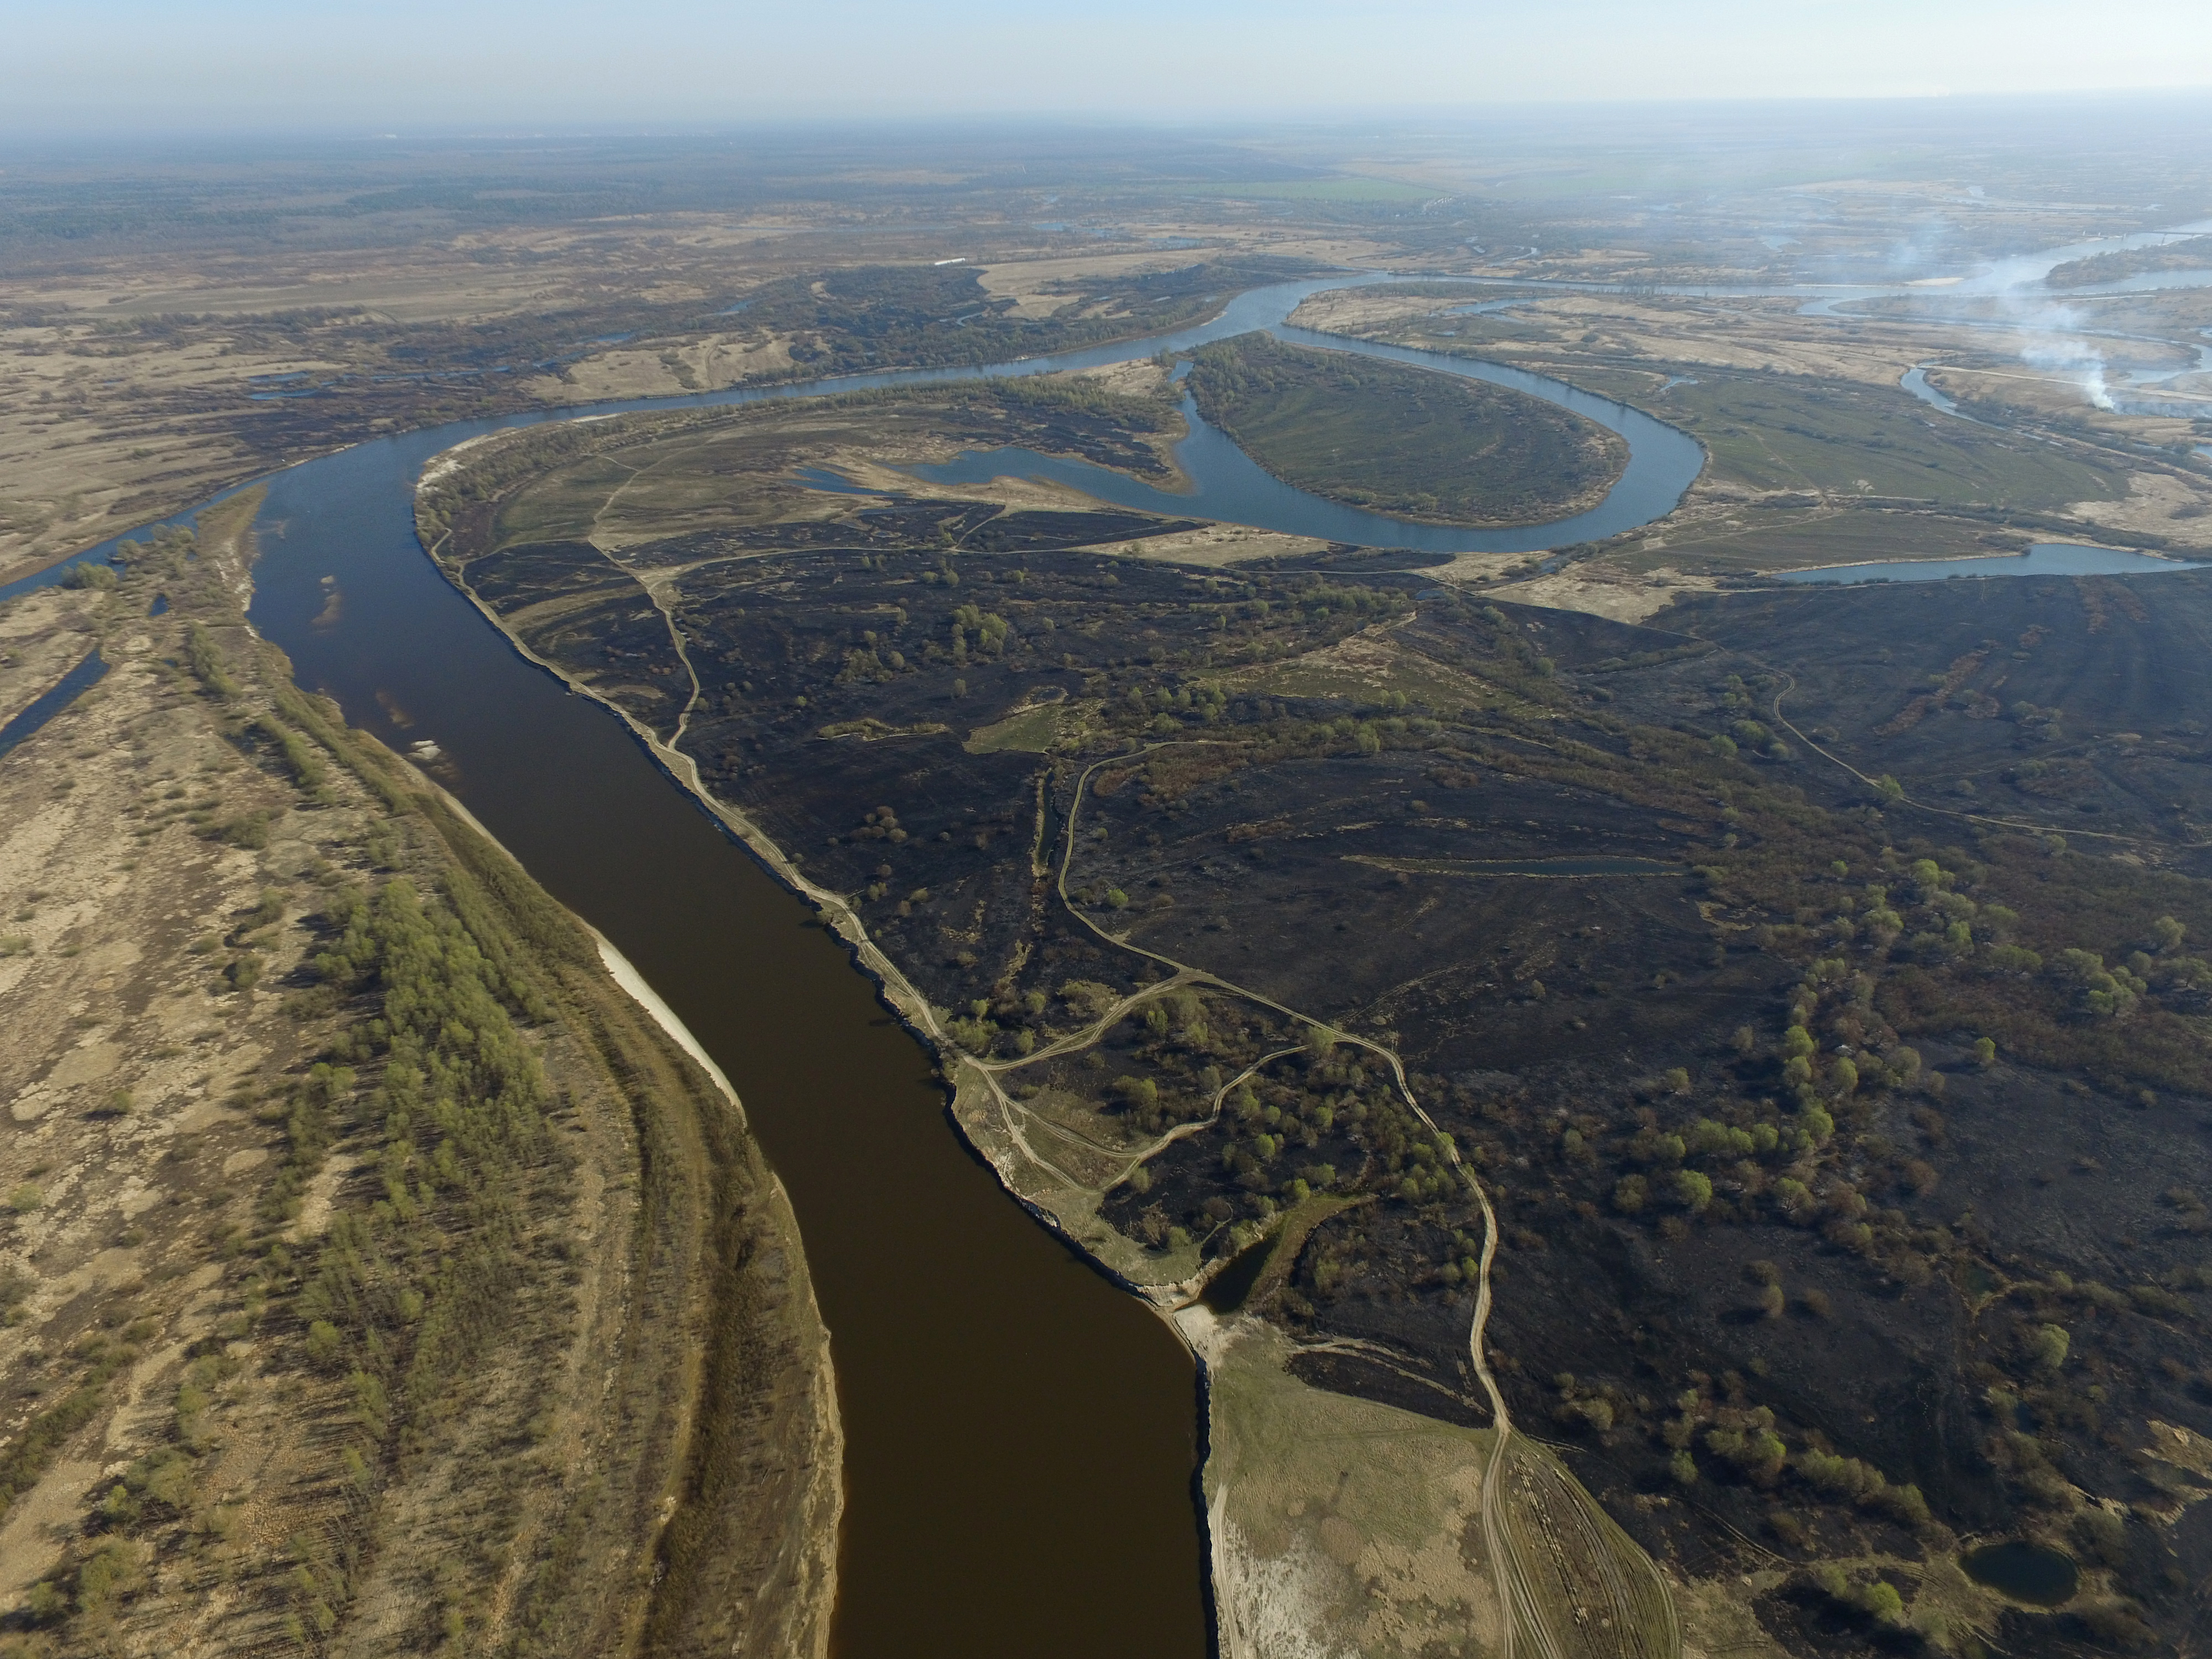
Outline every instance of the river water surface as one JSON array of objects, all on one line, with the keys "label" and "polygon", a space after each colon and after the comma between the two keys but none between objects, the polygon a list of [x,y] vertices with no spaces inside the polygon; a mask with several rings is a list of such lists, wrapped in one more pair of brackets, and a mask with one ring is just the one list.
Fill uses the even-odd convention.
[{"label": "river water surface", "polygon": [[[929,475],[950,483],[1012,473],[1057,478],[1119,504],[1371,545],[1443,552],[1533,552],[1632,529],[1669,512],[1702,465],[1695,441],[1647,416],[1540,377],[1471,360],[1308,334],[1282,321],[1308,293],[1389,278],[1346,275],[1248,291],[1211,322],[1168,336],[986,368],[854,376],[805,386],[592,406],[437,428],[366,443],[276,475],[262,514],[252,621],[292,656],[301,684],[336,696],[349,720],[398,747],[433,738],[449,786],[547,888],[608,935],[672,1006],[731,1078],[794,1206],[831,1346],[848,1445],[835,1650],[850,1659],[1054,1655],[1199,1659],[1212,1642],[1197,1503],[1198,1376],[1171,1329],[1039,1227],[957,1139],[924,1054],[884,1011],[837,942],[665,775],[614,717],[523,660],[422,554],[412,532],[411,487],[428,457],[480,432],[580,415],[732,404],[1105,365],[1265,327],[1285,339],[1360,352],[1522,389],[1589,416],[1628,440],[1629,468],[1595,508],[1554,525],[1480,532],[1414,524],[1326,501],[1279,483],[1196,416],[1177,456],[1192,489],[1166,493],[1094,467],[1018,451],[966,455]],[[0,597],[60,579],[60,567],[0,590]]]}]

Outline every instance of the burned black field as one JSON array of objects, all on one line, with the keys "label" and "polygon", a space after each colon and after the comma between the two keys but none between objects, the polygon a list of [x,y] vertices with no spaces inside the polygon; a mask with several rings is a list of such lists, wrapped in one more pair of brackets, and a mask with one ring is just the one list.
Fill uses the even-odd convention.
[{"label": "burned black field", "polygon": [[1678,605],[1659,629],[1493,604],[1409,574],[1187,568],[1116,553],[1160,520],[908,500],[610,555],[565,539],[441,556],[527,647],[698,760],[707,785],[839,893],[967,1049],[1000,1063],[1017,1098],[1097,1113],[1129,1158],[1101,1213],[1144,1249],[1227,1256],[1279,1231],[1285,1243],[1249,1304],[1307,1343],[1305,1380],[1462,1423],[1486,1420],[1466,1362],[1480,1213],[1371,1050],[1315,1041],[1311,1019],[1395,1050],[1423,1103],[1488,1188],[1501,1224],[1490,1357],[1522,1426],[1550,1438],[1623,1526],[1682,1574],[1778,1571],[1756,1612],[1784,1646],[1812,1653],[1875,1638],[1864,1563],[1948,1563],[1965,1540],[2027,1537],[2074,1559],[2082,1589],[2062,1608],[2006,1616],[2002,1644],[2033,1653],[2184,1644],[2207,1627],[2212,1471],[2212,888],[2197,876],[2208,756],[2200,682],[2212,586],[2193,575],[1730,594]]}]

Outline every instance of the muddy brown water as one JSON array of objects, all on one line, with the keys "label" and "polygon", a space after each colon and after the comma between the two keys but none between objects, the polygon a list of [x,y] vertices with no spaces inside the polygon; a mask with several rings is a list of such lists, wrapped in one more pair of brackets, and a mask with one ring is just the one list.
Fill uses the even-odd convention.
[{"label": "muddy brown water", "polygon": [[407,526],[405,456],[350,452],[274,482],[264,512],[253,622],[292,655],[300,677],[397,748],[431,737],[451,762],[445,780],[542,884],[607,934],[677,1012],[729,1075],[793,1204],[832,1349],[846,1433],[847,1506],[834,1644],[841,1656],[1201,1656],[1209,1650],[1204,1567],[1194,1499],[1198,1388],[1193,1362],[1164,1322],[1087,1267],[1014,1202],[954,1133],[924,1052],[888,1013],[836,939],[664,774],[611,715],[522,660],[423,557]]}]

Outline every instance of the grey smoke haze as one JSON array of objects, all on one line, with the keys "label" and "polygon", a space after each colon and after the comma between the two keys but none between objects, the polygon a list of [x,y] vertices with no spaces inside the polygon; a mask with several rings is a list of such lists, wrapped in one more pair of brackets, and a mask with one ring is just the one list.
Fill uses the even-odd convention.
[{"label": "grey smoke haze", "polygon": [[375,8],[268,0],[0,0],[0,125],[15,130],[306,127],[385,121],[472,126],[524,121],[690,122],[946,115],[1115,113],[1175,119],[1589,100],[1898,97],[2212,86],[2212,8],[2192,0],[1555,0],[1543,6],[1471,0],[1133,0],[1107,9],[1013,4],[1012,0],[812,0],[804,6],[732,0],[637,0],[620,8],[575,0],[388,0]]}]

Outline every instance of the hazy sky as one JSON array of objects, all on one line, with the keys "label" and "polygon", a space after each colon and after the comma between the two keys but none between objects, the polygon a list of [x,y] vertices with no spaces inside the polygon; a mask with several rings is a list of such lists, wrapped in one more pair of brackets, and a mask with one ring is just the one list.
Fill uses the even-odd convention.
[{"label": "hazy sky", "polygon": [[0,0],[0,127],[19,132],[161,127],[484,128],[518,123],[712,124],[804,116],[1111,112],[1167,117],[1323,114],[1341,110],[1586,99],[1848,96],[2212,87],[2212,0],[1114,0],[1075,5],[1045,0]]}]

